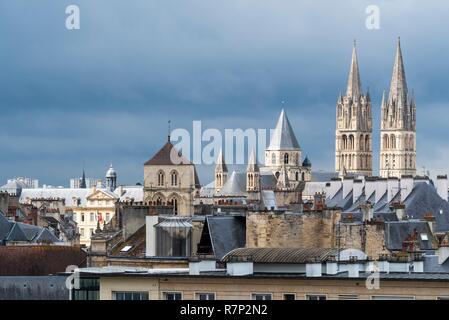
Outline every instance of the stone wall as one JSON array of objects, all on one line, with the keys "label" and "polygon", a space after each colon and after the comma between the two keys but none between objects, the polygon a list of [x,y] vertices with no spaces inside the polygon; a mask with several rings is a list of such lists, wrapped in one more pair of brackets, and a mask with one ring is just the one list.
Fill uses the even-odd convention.
[{"label": "stone wall", "polygon": [[[340,239],[340,248],[343,249],[351,248],[358,249],[365,252],[370,257],[377,259],[379,255],[387,253],[387,250],[383,247],[385,246],[384,233],[384,223],[362,223],[358,222],[356,223],[341,223],[339,235]],[[337,248],[338,244],[336,241],[335,245]]]},{"label": "stone wall", "polygon": [[246,247],[266,247],[270,248],[283,247],[310,248],[332,248],[335,242],[335,226],[340,217],[340,212],[336,210],[327,210],[323,211],[313,211],[302,214],[296,214],[268,212],[248,213],[246,223],[247,227],[246,240]]}]

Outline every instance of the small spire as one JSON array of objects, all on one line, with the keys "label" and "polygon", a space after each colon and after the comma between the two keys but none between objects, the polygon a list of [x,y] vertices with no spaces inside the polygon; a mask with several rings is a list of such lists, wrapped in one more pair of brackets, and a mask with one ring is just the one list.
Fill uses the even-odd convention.
[{"label": "small spire", "polygon": [[87,187],[86,184],[85,170],[83,165],[83,169],[82,178],[80,182],[80,186],[78,186],[82,189],[84,189]]},{"label": "small spire", "polygon": [[224,156],[222,152],[222,149],[220,149],[220,151],[216,161],[216,166],[215,171],[222,172],[228,172],[228,170],[225,161]]},{"label": "small spire", "polygon": [[171,132],[171,120],[168,120],[168,142],[170,142],[170,140],[171,136],[170,138]]},{"label": "small spire", "polygon": [[259,168],[257,162],[257,158],[256,153],[254,148],[253,148],[250,154],[249,160],[248,162],[247,171],[250,172],[255,172],[259,171]]}]

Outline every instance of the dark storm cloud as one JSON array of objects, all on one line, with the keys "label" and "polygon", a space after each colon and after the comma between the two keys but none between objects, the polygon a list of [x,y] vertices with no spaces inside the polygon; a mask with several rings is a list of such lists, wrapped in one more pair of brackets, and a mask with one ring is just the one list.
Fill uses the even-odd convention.
[{"label": "dark storm cloud", "polygon": [[[440,1],[367,1],[231,0],[226,1],[174,0],[93,1],[81,0],[64,1],[58,0],[3,0],[0,4],[0,138],[2,149],[0,180],[17,175],[32,176],[51,184],[66,184],[69,177],[79,175],[84,161],[90,176],[102,176],[110,161],[118,168],[123,183],[133,183],[142,180],[142,164],[167,138],[166,120],[172,119],[174,127],[192,128],[192,120],[203,120],[204,127],[231,128],[273,128],[283,100],[303,150],[312,159],[315,169],[333,170],[335,103],[339,92],[345,90],[353,38],[357,38],[363,88],[370,87],[375,117],[374,148],[378,151],[379,104],[383,89],[388,89],[397,36],[401,36],[409,87],[415,90],[418,111],[418,162],[437,173],[445,171],[449,149],[446,139],[449,133],[446,123],[449,75],[449,45],[447,39],[449,5]],[[70,4],[78,4],[81,11],[81,29],[76,31],[65,30],[65,7]],[[379,5],[381,15],[380,30],[372,31],[365,28],[366,6]]]}]

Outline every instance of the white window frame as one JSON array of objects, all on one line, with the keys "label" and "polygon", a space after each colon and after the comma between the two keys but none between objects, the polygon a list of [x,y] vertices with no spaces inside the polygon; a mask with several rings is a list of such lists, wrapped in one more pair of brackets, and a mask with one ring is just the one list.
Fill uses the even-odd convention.
[{"label": "white window frame", "polygon": [[[317,293],[306,293],[304,296],[305,300],[311,300],[307,298],[310,296],[311,297],[325,297],[324,301],[325,300],[328,300],[328,296],[327,294]],[[322,299],[318,299],[318,301],[320,300]]]},{"label": "white window frame", "polygon": [[199,297],[200,294],[211,295],[215,296],[214,297],[213,301],[214,300],[218,300],[216,299],[217,295],[216,292],[196,292],[194,293],[195,295],[195,300],[200,300]]},{"label": "white window frame", "polygon": [[184,292],[176,291],[164,291],[163,293],[162,291],[162,296],[163,300],[167,300],[166,297],[167,294],[180,294],[181,296],[181,300],[184,300],[183,293]]},{"label": "white window frame", "polygon": [[[272,293],[264,292],[252,292],[250,295],[250,300],[256,300],[254,296],[259,295],[266,295],[270,296],[270,299],[268,300],[273,300],[273,295]],[[268,299],[264,299],[262,300],[266,300]]]}]

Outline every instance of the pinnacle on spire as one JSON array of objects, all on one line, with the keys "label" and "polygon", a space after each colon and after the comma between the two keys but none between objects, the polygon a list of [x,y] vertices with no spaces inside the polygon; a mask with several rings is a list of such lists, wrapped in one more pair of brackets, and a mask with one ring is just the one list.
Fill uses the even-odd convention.
[{"label": "pinnacle on spire", "polygon": [[348,83],[346,95],[349,97],[358,97],[361,93],[361,83],[359,71],[357,54],[356,47],[356,42],[354,41],[351,64],[350,69],[348,80]]},{"label": "pinnacle on spire", "polygon": [[255,149],[252,149],[248,163],[247,170],[249,172],[255,172],[259,171],[259,168],[257,163],[257,159]]},{"label": "pinnacle on spire", "polygon": [[218,172],[216,171],[224,172],[228,172],[227,166],[226,165],[223,154],[221,148],[220,151],[216,161],[216,166],[215,171]]},{"label": "pinnacle on spire", "polygon": [[407,98],[407,86],[403,61],[402,51],[401,48],[400,38],[399,36],[397,47],[391,82],[390,89],[389,98],[390,102],[392,99],[397,101],[398,99]]}]

